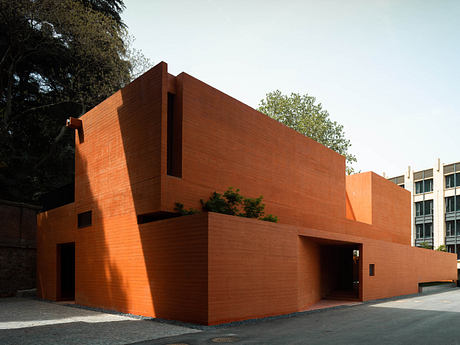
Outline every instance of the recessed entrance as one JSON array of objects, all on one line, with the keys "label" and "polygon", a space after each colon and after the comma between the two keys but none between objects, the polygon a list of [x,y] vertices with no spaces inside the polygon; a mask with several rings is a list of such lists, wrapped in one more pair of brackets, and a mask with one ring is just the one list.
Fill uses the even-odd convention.
[{"label": "recessed entrance", "polygon": [[321,277],[322,297],[328,299],[353,300],[358,300],[360,297],[360,245],[352,244],[323,244],[321,247],[321,258],[322,272]]},{"label": "recessed entrance", "polygon": [[71,243],[57,244],[57,300],[75,300],[75,243],[73,242]]}]

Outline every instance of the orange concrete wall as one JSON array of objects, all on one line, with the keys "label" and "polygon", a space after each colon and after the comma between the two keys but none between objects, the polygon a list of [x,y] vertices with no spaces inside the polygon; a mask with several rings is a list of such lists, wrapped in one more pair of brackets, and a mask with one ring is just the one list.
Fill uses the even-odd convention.
[{"label": "orange concrete wall", "polygon": [[290,313],[297,310],[297,239],[292,232],[287,232],[279,225],[273,223],[248,219],[239,217],[210,213],[209,218],[209,323],[212,324],[265,316]]},{"label": "orange concrete wall", "polygon": [[409,192],[391,183],[384,178],[372,172],[357,174],[346,177],[347,215],[345,218],[372,225],[373,238],[383,239],[398,243],[410,245],[411,218],[410,207],[411,200]]},{"label": "orange concrete wall", "polygon": [[391,241],[394,242],[410,245],[411,241],[411,196],[410,192],[398,186],[379,175],[372,173],[372,197],[373,225],[381,232],[391,233]]},{"label": "orange concrete wall", "polygon": [[[363,198],[352,194],[351,183],[346,189],[343,157],[209,86],[183,73],[175,78],[167,73],[166,63],[160,64],[83,116],[83,136],[76,136],[76,162],[75,203],[38,215],[38,266],[39,296],[56,300],[56,244],[76,241],[76,303],[136,314],[205,323],[212,323],[293,312],[303,309],[320,298],[318,245],[300,237],[305,236],[363,244],[363,259],[367,265],[372,259],[376,265],[377,277],[363,279],[363,298],[374,298],[414,292],[418,281],[438,279],[456,279],[455,255],[441,253],[427,254],[396,243],[406,243],[405,227],[410,220],[409,199],[403,190],[373,174],[350,177],[358,186],[371,176],[371,222],[357,222],[345,218],[353,210],[355,219],[367,219],[369,211]],[[229,186],[238,187],[245,196],[264,195],[267,212],[279,216],[282,225],[221,215],[205,214],[138,225],[136,215],[149,212],[171,211],[175,201],[183,202],[186,207],[199,207],[199,198],[207,199],[213,191],[225,191]],[[182,144],[182,178],[166,176],[167,92],[176,92],[178,110],[183,114]],[[77,230],[77,213],[93,210],[93,225]],[[434,262],[428,270],[415,270],[412,265],[426,266],[429,257]],[[398,281],[389,279],[394,273]]]},{"label": "orange concrete wall", "polygon": [[321,276],[322,267],[321,264],[321,256],[320,245],[310,238],[299,236],[297,241],[298,245],[297,267],[298,281],[298,293],[297,310],[304,310],[322,299]]},{"label": "orange concrete wall", "polygon": [[346,177],[346,185],[347,207],[347,218],[353,220],[369,224],[373,224],[372,193],[372,173],[363,173],[347,176]]},{"label": "orange concrete wall", "polygon": [[[417,293],[419,282],[457,279],[456,258],[455,254],[442,253],[395,243],[336,233],[279,224],[272,224],[259,221],[213,213],[209,213],[209,323],[213,324],[250,318],[289,313],[304,310],[321,299],[321,287],[320,280],[323,269],[319,260],[319,249],[322,241],[328,240],[345,244],[362,244],[361,257],[363,267],[362,282],[362,300],[370,300],[400,295]],[[375,276],[369,277],[369,263],[375,264]]]},{"label": "orange concrete wall", "polygon": [[83,124],[84,142],[76,135],[75,186],[75,201],[77,213],[93,209],[93,218],[116,216],[133,212],[133,207],[138,214],[160,210],[160,180],[161,170],[160,161],[162,141],[161,137],[162,119],[161,115],[164,110],[166,93],[165,87],[167,79],[166,64],[161,63],[81,117]]},{"label": "orange concrete wall", "polygon": [[[369,241],[364,243],[363,256],[363,300],[371,300],[390,297],[399,295],[414,294],[418,292],[418,283],[438,281],[450,279],[457,280],[456,256],[455,254],[445,253],[436,251],[379,241]],[[375,276],[369,276],[369,264],[375,263]]]},{"label": "orange concrete wall", "polygon": [[55,300],[58,298],[56,289],[57,281],[57,263],[56,265],[57,250],[56,243],[66,243],[75,241],[77,222],[75,211],[75,204],[73,203],[45,212],[38,214],[37,219],[37,293],[41,298]]},{"label": "orange concrete wall", "polygon": [[181,179],[166,175],[162,198],[162,210],[172,210],[176,201],[184,203],[186,207],[200,208],[199,200],[208,198],[213,191],[224,192],[229,186],[240,188],[242,195],[256,197],[263,194],[267,212],[277,215],[282,223],[310,226],[320,224],[321,218],[345,218],[345,162],[344,157],[266,116],[233,98],[184,73],[176,76],[176,84],[182,88],[183,124],[183,174]]},{"label": "orange concrete wall", "polygon": [[[39,223],[38,242],[39,253],[38,276],[38,293],[41,298],[54,300],[58,298],[57,293],[56,269],[57,243],[75,242],[76,254],[76,291],[75,300],[77,304],[141,315],[203,323],[207,322],[208,311],[207,306],[208,238],[207,215],[203,214],[137,225],[135,217],[123,215],[106,219],[101,222],[97,221],[90,227],[76,230],[74,203],[60,208],[40,214],[38,218]],[[141,241],[140,232],[144,234]]]}]

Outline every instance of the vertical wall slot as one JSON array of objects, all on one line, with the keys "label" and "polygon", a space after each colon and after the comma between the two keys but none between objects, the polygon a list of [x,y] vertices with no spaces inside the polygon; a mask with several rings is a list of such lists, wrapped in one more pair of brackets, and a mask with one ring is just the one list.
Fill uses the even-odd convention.
[{"label": "vertical wall slot", "polygon": [[369,276],[375,276],[375,264],[369,264]]},{"label": "vertical wall slot", "polygon": [[182,177],[182,117],[179,113],[175,94],[168,92],[167,109],[167,174],[171,176]]}]

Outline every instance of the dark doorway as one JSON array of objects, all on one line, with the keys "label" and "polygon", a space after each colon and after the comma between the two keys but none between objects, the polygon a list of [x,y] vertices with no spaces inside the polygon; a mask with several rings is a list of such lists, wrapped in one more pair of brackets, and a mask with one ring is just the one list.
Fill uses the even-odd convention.
[{"label": "dark doorway", "polygon": [[58,275],[57,284],[57,300],[75,300],[75,243],[71,243],[57,244],[57,270]]},{"label": "dark doorway", "polygon": [[321,250],[322,276],[321,286],[323,298],[331,299],[350,300],[356,300],[360,298],[360,245],[322,245]]}]

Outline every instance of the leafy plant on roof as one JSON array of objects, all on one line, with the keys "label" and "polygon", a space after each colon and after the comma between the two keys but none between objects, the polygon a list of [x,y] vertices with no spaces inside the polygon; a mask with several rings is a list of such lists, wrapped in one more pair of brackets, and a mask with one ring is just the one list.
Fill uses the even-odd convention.
[{"label": "leafy plant on roof", "polygon": [[[262,220],[272,222],[278,222],[278,217],[270,214],[264,215],[265,204],[262,203],[263,199],[262,195],[257,198],[247,198],[240,194],[240,190],[230,187],[222,194],[217,192],[213,192],[207,201],[200,200],[203,212],[212,212]],[[175,211],[183,215],[190,215],[200,212],[194,208],[189,209],[185,209],[183,204],[176,202],[175,205]]]}]

